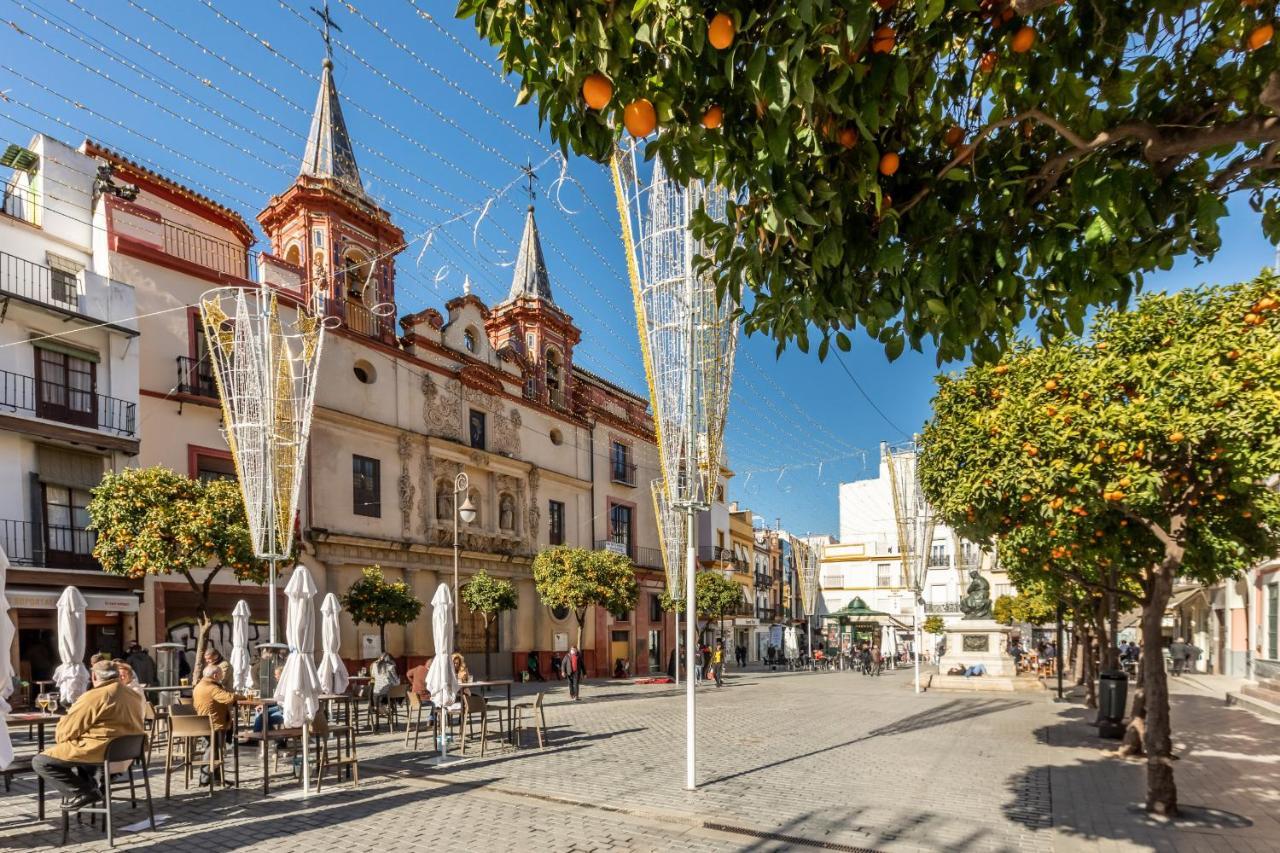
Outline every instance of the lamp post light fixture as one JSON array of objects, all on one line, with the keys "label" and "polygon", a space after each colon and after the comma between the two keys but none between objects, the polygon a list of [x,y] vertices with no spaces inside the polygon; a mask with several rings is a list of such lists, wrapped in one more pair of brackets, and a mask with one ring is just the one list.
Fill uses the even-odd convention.
[{"label": "lamp post light fixture", "polygon": [[454,554],[453,567],[453,597],[455,633],[458,629],[458,605],[460,548],[459,543],[459,518],[468,525],[476,519],[476,508],[468,495],[459,507],[458,500],[459,494],[468,494],[469,480],[466,472],[461,472],[455,477],[452,504],[454,508],[453,550]]}]

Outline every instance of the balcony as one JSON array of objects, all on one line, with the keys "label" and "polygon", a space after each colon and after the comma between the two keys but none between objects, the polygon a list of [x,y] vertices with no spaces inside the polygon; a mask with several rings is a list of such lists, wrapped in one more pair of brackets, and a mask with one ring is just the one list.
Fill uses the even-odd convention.
[{"label": "balcony", "polygon": [[348,299],[326,299],[324,303],[326,316],[337,318],[348,330],[364,336],[377,339],[383,337],[384,333],[389,334],[397,311],[393,303],[387,303],[388,309],[375,311],[362,303]]},{"label": "balcony", "polygon": [[164,251],[170,255],[201,266],[243,279],[249,279],[248,254],[244,245],[218,239],[161,217]]},{"label": "balcony", "polygon": [[611,482],[634,487],[636,483],[636,464],[624,460],[614,459],[611,464]]},{"label": "balcony", "polygon": [[629,548],[625,542],[616,542],[612,540],[596,540],[595,545],[595,550],[606,550],[626,554],[638,568],[643,568],[660,570],[664,568],[664,563],[661,549],[630,546]]},{"label": "balcony", "polygon": [[217,399],[218,395],[217,389],[211,366],[206,360],[199,360],[184,356],[180,356],[176,358],[178,378],[176,388],[178,392],[195,396]]},{"label": "balcony", "polygon": [[770,589],[773,585],[773,578],[766,573],[756,572],[754,576],[754,581],[757,589]]},{"label": "balcony", "polygon": [[950,568],[952,564],[949,556],[944,555],[942,556],[930,556],[927,562],[927,568]]},{"label": "balcony", "polygon": [[0,251],[0,292],[18,297],[23,300],[56,308],[67,312],[78,313],[80,309],[79,285],[75,276]]},{"label": "balcony", "polygon": [[97,532],[80,528],[49,526],[45,527],[43,541],[40,541],[39,530],[30,522],[0,518],[0,543],[12,564],[19,566],[42,566],[48,568],[71,569],[96,571],[102,568],[92,555]]},{"label": "balcony", "polygon": [[134,437],[136,433],[136,404],[86,390],[80,390],[49,382],[37,383],[34,377],[0,369],[0,409],[6,408],[18,412],[25,412],[40,418],[97,430],[125,437]]},{"label": "balcony", "polygon": [[762,621],[772,621],[776,619],[778,614],[778,609],[773,607],[756,607],[756,617]]},{"label": "balcony", "polygon": [[7,217],[39,227],[41,208],[37,194],[31,189],[10,184],[4,187],[3,201],[0,210]]},{"label": "balcony", "polygon": [[930,603],[924,604],[924,612],[927,614],[951,614],[960,612],[960,601],[948,601],[950,602]]}]

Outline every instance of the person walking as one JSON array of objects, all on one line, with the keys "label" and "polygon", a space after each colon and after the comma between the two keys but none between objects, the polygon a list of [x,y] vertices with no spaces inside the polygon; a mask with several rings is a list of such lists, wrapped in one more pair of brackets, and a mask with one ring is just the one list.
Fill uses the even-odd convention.
[{"label": "person walking", "polygon": [[724,646],[723,640],[718,640],[716,648],[711,654],[711,667],[715,683],[718,688],[723,686]]},{"label": "person walking", "polygon": [[1170,671],[1172,676],[1181,676],[1185,668],[1188,655],[1188,650],[1187,645],[1182,637],[1178,635],[1169,646],[1170,666]]},{"label": "person walking", "polygon": [[145,686],[152,686],[157,684],[157,667],[154,660],[137,642],[133,642],[129,647],[125,661],[131,667],[138,682]]},{"label": "person walking", "polygon": [[571,699],[575,701],[580,700],[580,688],[583,675],[583,663],[582,656],[576,645],[571,645],[568,653],[562,662],[562,668],[569,682],[569,691]]}]

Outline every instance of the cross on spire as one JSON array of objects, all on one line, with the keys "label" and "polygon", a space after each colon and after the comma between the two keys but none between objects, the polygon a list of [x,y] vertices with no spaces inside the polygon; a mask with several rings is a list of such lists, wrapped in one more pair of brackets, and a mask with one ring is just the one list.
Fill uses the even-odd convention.
[{"label": "cross on spire", "polygon": [[529,202],[530,210],[533,209],[536,193],[534,183],[538,178],[532,166],[531,160],[527,160],[526,164],[521,170],[525,175],[527,179],[527,186],[526,191],[529,197]]},{"label": "cross on spire", "polygon": [[325,0],[322,10],[312,6],[311,9],[323,22],[323,29],[322,34],[325,46],[327,60],[332,64],[332,60],[331,29],[341,32],[341,28],[332,18],[329,12],[329,5],[328,0]]}]

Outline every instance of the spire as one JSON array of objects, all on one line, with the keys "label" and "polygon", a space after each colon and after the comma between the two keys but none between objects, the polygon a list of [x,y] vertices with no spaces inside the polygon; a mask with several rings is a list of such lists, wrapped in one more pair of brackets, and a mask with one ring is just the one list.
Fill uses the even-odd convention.
[{"label": "spire", "polygon": [[515,264],[513,280],[508,299],[512,300],[524,296],[538,298],[554,305],[548,274],[546,269],[538,231],[534,216],[534,209],[531,204],[528,209],[524,230]]},{"label": "spire", "polygon": [[330,16],[327,0],[322,10],[313,8],[324,24],[323,33],[326,55],[323,65],[320,88],[300,170],[301,175],[334,179],[363,195],[364,191],[332,75],[333,61],[330,29],[340,29]]}]

